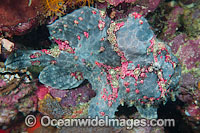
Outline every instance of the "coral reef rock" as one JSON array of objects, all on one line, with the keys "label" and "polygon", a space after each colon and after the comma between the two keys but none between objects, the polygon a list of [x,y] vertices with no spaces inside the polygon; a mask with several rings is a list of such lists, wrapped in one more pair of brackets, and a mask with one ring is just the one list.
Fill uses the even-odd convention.
[{"label": "coral reef rock", "polygon": [[1,1],[0,8],[0,34],[1,36],[3,32],[6,36],[21,35],[23,35],[28,32],[34,27],[39,24],[38,19],[39,15],[38,14],[40,7],[40,0],[21,0],[15,1],[11,0],[7,0],[5,1]]},{"label": "coral reef rock", "polygon": [[35,112],[37,108],[37,96],[33,93],[37,88],[34,83],[31,82],[31,76],[29,72],[25,70],[12,70],[5,68],[4,64],[0,61],[0,104],[1,102],[0,109],[1,112],[0,117],[0,126],[7,125],[11,124],[11,121],[16,120],[18,113],[22,113],[25,116],[32,112]]}]

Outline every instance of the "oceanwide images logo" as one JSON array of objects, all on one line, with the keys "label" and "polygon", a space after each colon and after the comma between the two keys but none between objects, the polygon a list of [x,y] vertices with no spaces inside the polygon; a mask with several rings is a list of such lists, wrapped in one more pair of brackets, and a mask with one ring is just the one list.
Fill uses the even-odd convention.
[{"label": "oceanwide images logo", "polygon": [[[128,129],[132,129],[135,127],[145,127],[149,126],[153,127],[158,126],[175,126],[175,120],[173,119],[149,119],[151,120],[143,119],[124,119],[110,118],[107,116],[103,117],[105,118],[100,118],[96,116],[95,118],[91,118],[89,115],[88,118],[67,119],[52,119],[48,116],[43,116],[40,120],[41,125],[45,127],[51,126],[56,127],[64,127],[62,126],[69,127],[91,127],[89,126],[96,127],[104,127],[108,126],[117,127],[125,127]],[[25,120],[25,123],[28,127],[32,127],[36,125],[36,118],[32,115],[28,115]]]}]

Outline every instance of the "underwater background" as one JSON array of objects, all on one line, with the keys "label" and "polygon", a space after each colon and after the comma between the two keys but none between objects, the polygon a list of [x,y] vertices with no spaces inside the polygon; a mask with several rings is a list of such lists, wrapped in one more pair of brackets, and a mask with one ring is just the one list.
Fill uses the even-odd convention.
[{"label": "underwater background", "polygon": [[[90,132],[143,133],[200,133],[200,58],[200,0],[17,0],[0,0],[0,133],[14,132],[26,132],[30,133],[45,132],[65,132],[69,133],[74,132],[86,133]],[[145,126],[133,127],[129,130],[124,127],[108,126],[110,127],[82,127],[50,126],[46,127],[42,126],[40,120],[44,116],[48,116],[52,119],[59,119],[94,118],[97,116],[103,119],[107,116],[110,118],[141,119],[145,118],[148,122],[152,119],[175,119],[175,126]],[[32,126],[28,126],[25,122],[30,115],[34,116],[36,123]]]}]

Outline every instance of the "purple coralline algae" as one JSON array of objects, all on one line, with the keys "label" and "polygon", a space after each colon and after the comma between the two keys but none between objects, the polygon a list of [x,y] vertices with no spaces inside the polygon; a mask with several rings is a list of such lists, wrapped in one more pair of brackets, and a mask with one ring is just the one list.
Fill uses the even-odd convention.
[{"label": "purple coralline algae", "polygon": [[180,57],[179,58],[183,64],[186,64],[187,69],[191,69],[195,67],[198,67],[196,68],[200,67],[200,65],[197,63],[200,63],[200,37],[195,40],[188,40],[185,44],[187,45],[183,45],[179,54]]},{"label": "purple coralline algae", "polygon": [[[55,95],[55,91],[60,92],[58,91],[63,91],[64,93],[62,94],[65,94],[65,97],[62,97],[61,104],[62,106],[67,107],[74,107],[78,105],[79,104],[88,102],[91,98],[95,96],[95,92],[92,90],[88,88],[92,88],[91,87],[89,84],[86,86],[78,87],[78,88],[65,91],[61,90],[55,90],[55,89],[51,91],[50,89],[50,93],[55,97],[56,97]],[[58,95],[57,97],[59,97]]]},{"label": "purple coralline algae", "polygon": [[129,13],[134,11],[139,12],[143,15],[145,16],[146,15],[150,12],[152,12],[157,8],[161,1],[162,0],[141,0],[137,2],[136,5],[137,6],[134,6],[130,11],[129,9]]},{"label": "purple coralline algae", "polygon": [[168,17],[167,15],[167,23],[164,28],[163,31],[163,40],[168,41],[173,38],[175,34],[178,29],[178,28],[180,24],[179,20],[181,15],[183,15],[184,9],[178,6],[174,7],[174,8],[169,15]]},{"label": "purple coralline algae", "polygon": [[186,34],[183,33],[178,35],[172,40],[171,39],[171,44],[172,52],[177,56],[180,61],[180,62],[182,65],[182,73],[186,73],[188,72],[195,71],[196,74],[197,72],[197,75],[200,75],[199,71],[200,65],[200,37],[193,38],[189,38]]},{"label": "purple coralline algae", "polygon": [[178,97],[181,101],[185,103],[185,106],[183,106],[179,107],[182,113],[185,118],[186,122],[195,130],[199,130],[200,129],[199,125],[200,115],[200,109],[199,111],[200,103],[200,79],[199,75],[198,77],[193,76],[191,73],[187,73],[182,75],[182,79],[180,85],[180,92],[178,96]]},{"label": "purple coralline algae", "polygon": [[83,7],[61,18],[48,26],[51,37],[50,37],[56,45],[51,49],[23,51],[17,51],[9,56],[5,64],[8,68],[16,69],[28,67],[34,65],[46,67],[40,72],[39,81],[47,86],[63,90],[70,89],[77,87],[86,79],[88,80],[96,94],[96,96],[90,100],[89,104],[88,115],[92,117],[98,116],[103,117],[107,115],[111,118],[114,118],[117,107],[125,102],[130,106],[135,105],[142,117],[149,118],[157,118],[157,111],[158,105],[162,102],[166,103],[169,97],[173,98],[177,91],[181,71],[176,57],[172,55],[170,47],[164,43],[157,40],[146,19],[136,12],[131,13],[127,19],[114,22],[103,12],[95,8]]},{"label": "purple coralline algae", "polygon": [[135,2],[137,0],[105,0],[110,4],[116,6],[119,4],[124,2],[129,3]]},{"label": "purple coralline algae", "polygon": [[86,85],[75,88],[68,90],[60,90],[49,87],[45,87],[44,85],[39,85],[38,88],[37,94],[39,101],[39,111],[43,114],[48,115],[53,118],[58,118],[67,117],[76,118],[81,115],[83,115],[84,111],[79,111],[79,112],[76,110],[83,110],[83,108],[87,111],[86,105],[91,98],[95,96],[95,92],[91,89],[91,85],[90,84],[86,84]]},{"label": "purple coralline algae", "polygon": [[[117,19],[126,18],[129,14],[133,12],[137,12],[144,16],[145,16],[149,13],[154,11],[158,6],[160,4],[161,0],[129,0],[108,0],[104,1],[100,0],[99,1],[97,4],[97,8],[103,10],[107,9],[111,9],[112,7],[112,11],[115,15],[115,20]],[[109,6],[112,5],[114,6]]]}]

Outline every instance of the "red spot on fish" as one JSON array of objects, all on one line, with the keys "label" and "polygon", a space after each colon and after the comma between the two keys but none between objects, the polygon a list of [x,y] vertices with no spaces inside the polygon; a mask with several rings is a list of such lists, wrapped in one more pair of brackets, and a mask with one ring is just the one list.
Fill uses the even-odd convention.
[{"label": "red spot on fish", "polygon": [[130,88],[126,88],[126,92],[129,93],[130,92]]},{"label": "red spot on fish", "polygon": [[123,22],[115,24],[120,28],[120,27],[124,26],[125,23]]},{"label": "red spot on fish", "polygon": [[145,102],[143,101],[139,102],[142,104],[145,104]]},{"label": "red spot on fish", "polygon": [[81,17],[77,18],[81,21],[84,19]]},{"label": "red spot on fish", "polygon": [[41,56],[41,53],[37,52],[35,53],[30,55],[29,57],[32,59],[37,58]]},{"label": "red spot on fish", "polygon": [[147,96],[143,96],[144,99],[147,99]]},{"label": "red spot on fish", "polygon": [[138,94],[139,92],[138,88],[137,90],[136,88],[135,93]]},{"label": "red spot on fish", "polygon": [[73,73],[69,74],[73,77],[74,75],[75,77],[75,73],[71,72]]},{"label": "red spot on fish", "polygon": [[74,20],[74,23],[76,24],[80,23],[76,20]]},{"label": "red spot on fish", "polygon": [[148,99],[151,101],[156,100],[154,99],[156,98],[152,97]]},{"label": "red spot on fish", "polygon": [[103,30],[103,29],[105,26],[105,22],[101,20],[99,20],[98,26],[99,30]]},{"label": "red spot on fish", "polygon": [[138,23],[143,24],[143,21],[141,20],[138,21],[140,22]]},{"label": "red spot on fish", "polygon": [[77,37],[79,41],[81,39],[79,35]]},{"label": "red spot on fish", "polygon": [[155,63],[156,62],[158,62],[158,60],[157,56],[154,56]]},{"label": "red spot on fish", "polygon": [[67,51],[69,53],[73,53],[74,55],[75,51],[74,52],[75,48],[73,50],[72,47],[70,47],[69,43],[66,39],[64,42],[60,40],[56,40],[55,38],[55,41],[58,45],[59,46],[59,50]]},{"label": "red spot on fish", "polygon": [[108,90],[107,92],[106,88],[103,88],[103,92],[108,94]]},{"label": "red spot on fish", "polygon": [[126,87],[130,85],[130,83],[128,82],[124,82],[124,86],[126,86]]},{"label": "red spot on fish", "polygon": [[105,102],[107,97],[105,94],[100,98],[104,99]]},{"label": "red spot on fish", "polygon": [[96,14],[96,10],[95,12],[93,9],[92,14]]},{"label": "red spot on fish", "polygon": [[100,41],[104,41],[104,37],[100,39],[102,40]]},{"label": "red spot on fish", "polygon": [[108,101],[108,106],[111,107],[112,105],[112,101]]},{"label": "red spot on fish", "polygon": [[36,60],[37,61],[31,61],[31,64],[34,65],[40,65],[40,61]]},{"label": "red spot on fish", "polygon": [[37,52],[36,51],[35,56],[39,57],[40,55],[41,57],[41,53]]},{"label": "red spot on fish", "polygon": [[142,78],[147,77],[145,73],[141,73],[140,75]]},{"label": "red spot on fish", "polygon": [[87,39],[89,37],[89,33],[88,32],[84,32],[84,35]]},{"label": "red spot on fish", "polygon": [[55,60],[50,61],[51,64],[56,64],[58,62]]},{"label": "red spot on fish", "polygon": [[38,58],[33,54],[29,56],[31,59]]},{"label": "red spot on fish", "polygon": [[103,117],[105,114],[105,112],[100,112],[100,113]]},{"label": "red spot on fish", "polygon": [[140,13],[134,12],[131,14],[133,15],[135,19],[140,18],[141,18],[142,15],[138,14]]},{"label": "red spot on fish", "polygon": [[98,66],[100,66],[100,63],[96,61],[95,60],[95,64]]}]

